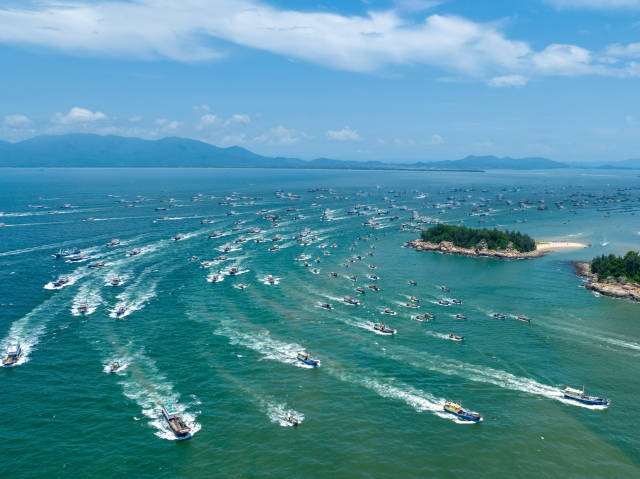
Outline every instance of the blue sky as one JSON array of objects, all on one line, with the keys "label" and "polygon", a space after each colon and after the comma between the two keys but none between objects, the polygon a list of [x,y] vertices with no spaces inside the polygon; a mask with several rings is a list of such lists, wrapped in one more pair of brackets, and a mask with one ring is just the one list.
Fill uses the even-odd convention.
[{"label": "blue sky", "polygon": [[156,138],[182,135],[222,146],[239,145],[267,155],[394,161],[455,159],[471,154],[543,156],[562,161],[610,161],[640,156],[640,0],[439,0],[367,0],[306,2],[285,0],[4,0],[0,6],[0,139],[15,141],[41,134],[84,132]]}]

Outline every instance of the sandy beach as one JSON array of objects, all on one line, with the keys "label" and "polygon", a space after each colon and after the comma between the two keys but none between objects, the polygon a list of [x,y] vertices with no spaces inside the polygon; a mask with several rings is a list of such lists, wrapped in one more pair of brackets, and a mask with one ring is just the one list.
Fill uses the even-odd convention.
[{"label": "sandy beach", "polygon": [[536,251],[546,252],[561,249],[569,249],[586,248],[590,245],[576,242],[545,241],[536,243]]}]

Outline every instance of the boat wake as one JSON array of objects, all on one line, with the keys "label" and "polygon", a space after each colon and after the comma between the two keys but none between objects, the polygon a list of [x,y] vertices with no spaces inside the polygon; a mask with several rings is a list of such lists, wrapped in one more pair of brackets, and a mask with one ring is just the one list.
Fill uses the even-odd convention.
[{"label": "boat wake", "polygon": [[[122,293],[118,294],[116,298],[119,300],[119,304],[113,309],[109,315],[112,318],[116,318],[121,319],[136,311],[143,309],[149,301],[157,295],[156,291],[157,281],[148,281],[147,277],[152,271],[151,267],[145,269],[131,286],[127,287]],[[123,306],[125,311],[118,315],[118,309]]]},{"label": "boat wake", "polygon": [[313,366],[303,363],[297,359],[298,352],[303,351],[303,347],[295,343],[287,343],[273,339],[268,331],[264,331],[254,334],[250,334],[235,330],[227,326],[223,326],[214,331],[215,334],[227,337],[231,345],[239,345],[253,350],[263,356],[260,360],[274,360],[282,363],[296,366],[302,368],[313,369]]},{"label": "boat wake", "polygon": [[155,435],[160,438],[173,441],[178,439],[173,433],[164,419],[161,410],[162,405],[166,402],[173,402],[185,422],[191,429],[191,436],[195,435],[202,427],[196,421],[199,411],[192,412],[188,410],[192,407],[200,405],[200,401],[193,395],[191,402],[177,402],[180,395],[173,390],[173,385],[161,374],[152,360],[140,354],[134,354],[129,365],[129,374],[125,375],[126,379],[120,382],[125,396],[134,401],[141,407],[142,412],[149,420],[149,424],[156,429]]}]

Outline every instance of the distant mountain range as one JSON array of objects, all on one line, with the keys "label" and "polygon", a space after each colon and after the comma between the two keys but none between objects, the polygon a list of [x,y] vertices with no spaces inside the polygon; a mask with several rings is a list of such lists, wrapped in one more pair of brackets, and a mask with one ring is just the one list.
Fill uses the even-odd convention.
[{"label": "distant mountain range", "polygon": [[[201,167],[224,168],[303,168],[318,169],[461,170],[512,169],[524,170],[578,167],[593,167],[593,165],[572,165],[538,157],[524,158],[500,158],[493,156],[471,156],[458,160],[406,163],[388,163],[377,161],[350,161],[322,158],[309,161],[293,158],[262,156],[238,146],[223,148],[196,140],[173,137],[154,140],[109,135],[105,136],[89,134],[71,134],[67,135],[43,135],[15,143],[0,141],[0,167]],[[601,166],[611,168],[640,168],[640,158]]]}]

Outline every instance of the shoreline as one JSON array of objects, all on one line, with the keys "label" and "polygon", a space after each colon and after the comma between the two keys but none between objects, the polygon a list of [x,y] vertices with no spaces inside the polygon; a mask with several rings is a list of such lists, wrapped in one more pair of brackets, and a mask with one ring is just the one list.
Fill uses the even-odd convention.
[{"label": "shoreline", "polygon": [[471,257],[489,257],[503,259],[525,259],[541,257],[550,252],[561,249],[585,248],[590,246],[586,244],[570,242],[555,242],[549,241],[536,243],[536,249],[528,252],[521,252],[514,249],[496,250],[473,248],[466,248],[455,246],[452,242],[444,241],[437,243],[426,242],[420,239],[407,242],[405,246],[414,248],[418,251],[434,251],[446,254],[453,254]]},{"label": "shoreline", "polygon": [[587,262],[572,262],[576,275],[586,280],[585,288],[605,296],[611,297],[617,299],[625,299],[634,302],[640,302],[640,285],[635,283],[621,282],[612,278],[608,278],[601,281],[596,274],[591,272],[591,263]]}]

